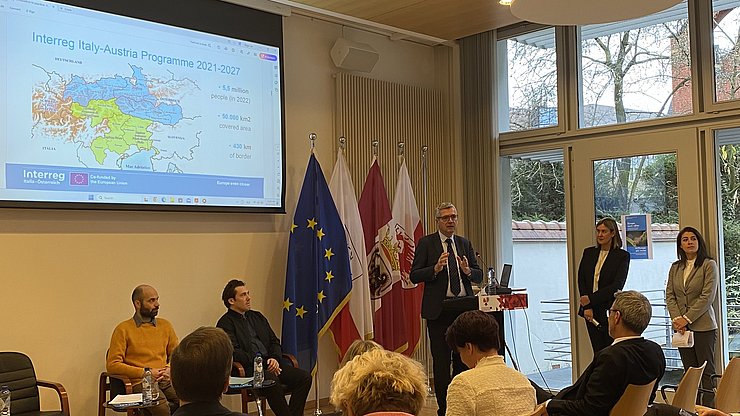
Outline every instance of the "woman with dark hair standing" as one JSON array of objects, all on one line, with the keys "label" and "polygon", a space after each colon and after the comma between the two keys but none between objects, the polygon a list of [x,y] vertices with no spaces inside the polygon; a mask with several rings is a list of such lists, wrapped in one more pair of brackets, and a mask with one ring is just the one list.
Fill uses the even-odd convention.
[{"label": "woman with dark hair standing", "polygon": [[621,248],[622,244],[616,221],[611,218],[603,218],[596,225],[596,246],[588,247],[584,250],[578,270],[578,283],[580,298],[579,315],[584,316],[594,354],[612,344],[613,340],[608,334],[607,325],[607,312],[610,308],[614,300],[614,294],[624,287],[627,277],[630,259],[629,253]]},{"label": "woman with dark hair standing", "polygon": [[[702,388],[712,391],[711,375],[715,373],[714,355],[717,338],[717,325],[713,306],[718,290],[718,270],[716,262],[709,256],[705,241],[697,229],[685,226],[679,233],[677,239],[677,249],[678,261],[674,262],[670,269],[666,289],[666,305],[671,318],[674,331],[683,333],[688,330],[693,331],[694,345],[689,348],[678,348],[684,368],[698,367],[707,362],[702,378]],[[703,395],[702,404],[710,407],[713,400],[711,392]]]}]

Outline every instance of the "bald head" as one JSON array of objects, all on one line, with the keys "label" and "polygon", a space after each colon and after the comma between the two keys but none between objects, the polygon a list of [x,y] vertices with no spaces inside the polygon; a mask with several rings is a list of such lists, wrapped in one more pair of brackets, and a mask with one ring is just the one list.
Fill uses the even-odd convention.
[{"label": "bald head", "polygon": [[159,296],[157,291],[151,285],[138,285],[132,293],[132,302],[135,308],[136,312],[144,318],[153,318],[157,315],[159,307]]}]

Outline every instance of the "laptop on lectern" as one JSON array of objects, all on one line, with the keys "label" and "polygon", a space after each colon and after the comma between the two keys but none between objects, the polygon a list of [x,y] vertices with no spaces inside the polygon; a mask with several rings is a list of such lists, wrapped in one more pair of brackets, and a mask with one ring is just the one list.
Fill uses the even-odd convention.
[{"label": "laptop on lectern", "polygon": [[504,288],[509,288],[510,279],[511,275],[512,268],[512,264],[504,264],[502,271],[499,287]]}]

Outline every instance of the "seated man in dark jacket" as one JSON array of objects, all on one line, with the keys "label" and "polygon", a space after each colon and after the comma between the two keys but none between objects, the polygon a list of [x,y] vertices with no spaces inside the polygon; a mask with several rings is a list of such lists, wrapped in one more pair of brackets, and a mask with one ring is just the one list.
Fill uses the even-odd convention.
[{"label": "seated man in dark jacket", "polygon": [[656,381],[650,401],[654,400],[658,383],[665,371],[665,358],[660,346],[654,342],[644,339],[641,335],[648,325],[652,315],[652,308],[647,298],[637,291],[625,291],[615,294],[615,301],[610,310],[608,321],[609,334],[614,340],[613,344],[597,353],[591,363],[573,386],[566,388],[553,397],[537,386],[538,402],[546,400],[546,415],[598,416],[608,416],[609,412],[619,400],[629,384],[643,385]]},{"label": "seated man in dark jacket", "polygon": [[[251,310],[251,297],[243,281],[233,279],[227,283],[222,294],[222,299],[228,310],[218,321],[217,326],[225,331],[231,340],[234,350],[233,358],[243,366],[248,376],[252,376],[254,358],[258,353],[264,358],[265,380],[273,380],[278,381],[274,386],[261,390],[276,416],[302,416],[304,411],[305,403],[312,383],[311,376],[308,372],[283,362],[281,344],[266,318],[259,312]],[[291,396],[289,406],[286,400],[283,385],[287,386]]]}]

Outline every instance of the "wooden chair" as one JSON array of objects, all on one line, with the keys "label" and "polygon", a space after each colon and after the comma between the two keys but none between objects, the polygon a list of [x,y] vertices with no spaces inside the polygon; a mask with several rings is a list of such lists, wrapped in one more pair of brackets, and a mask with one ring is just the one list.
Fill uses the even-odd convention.
[{"label": "wooden chair", "polygon": [[[38,415],[51,416],[70,416],[70,411],[67,393],[64,387],[59,383],[37,379],[32,360],[26,355],[19,352],[0,352],[0,385],[7,385],[11,391],[12,416]],[[38,386],[54,389],[59,397],[61,411],[40,411],[39,394]]]},{"label": "wooden chair", "polygon": [[[246,388],[234,389],[229,388],[225,394],[237,394],[241,395],[242,409],[242,413],[248,414],[248,402],[257,402],[257,398],[254,393]],[[233,367],[232,375],[239,377],[246,377],[246,372],[243,366],[237,362],[233,362],[232,369]],[[297,359],[292,354],[283,353],[283,358],[289,360],[293,367],[298,367]],[[261,400],[262,414],[266,413],[266,407],[265,400]],[[286,390],[286,395],[290,395],[290,392]]]},{"label": "wooden chair", "polygon": [[620,399],[610,411],[609,416],[635,416],[644,415],[647,411],[653,388],[657,380],[655,380],[645,385],[628,385]]},{"label": "wooden chair", "polygon": [[715,408],[726,413],[736,412],[740,412],[740,357],[736,357],[731,360],[721,376],[715,376],[721,379],[715,391]]},{"label": "wooden chair", "polygon": [[[665,385],[661,387],[661,392],[664,402],[691,412],[695,410],[697,396],[702,375],[707,363],[705,362],[701,367],[690,367],[686,372],[677,386]],[[675,391],[672,402],[668,402],[666,391],[671,390]]]},{"label": "wooden chair", "polygon": [[527,415],[525,416],[541,416],[545,414],[546,413],[545,408],[545,404],[543,403],[538,405],[537,405],[533,411]]},{"label": "wooden chair", "polygon": [[[103,405],[112,399],[118,394],[132,394],[132,384],[129,378],[112,374],[107,372],[101,372],[99,380],[98,416],[105,416],[106,409]],[[140,413],[134,409],[118,410],[111,408],[111,410],[118,412],[126,412],[128,416],[135,416]]]}]

